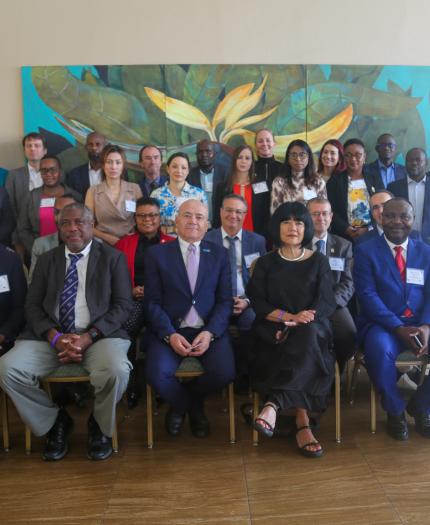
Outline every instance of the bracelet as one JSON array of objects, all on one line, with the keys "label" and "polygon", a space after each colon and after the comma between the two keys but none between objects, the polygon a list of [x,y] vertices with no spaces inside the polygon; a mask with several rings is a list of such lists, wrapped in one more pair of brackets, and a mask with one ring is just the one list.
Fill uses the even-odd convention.
[{"label": "bracelet", "polygon": [[284,321],[284,315],[288,312],[281,310],[280,309],[277,317],[279,322],[280,321]]},{"label": "bracelet", "polygon": [[64,335],[63,333],[59,332],[57,332],[55,336],[53,338],[50,343],[50,346],[53,348],[55,348],[55,346],[59,338]]}]

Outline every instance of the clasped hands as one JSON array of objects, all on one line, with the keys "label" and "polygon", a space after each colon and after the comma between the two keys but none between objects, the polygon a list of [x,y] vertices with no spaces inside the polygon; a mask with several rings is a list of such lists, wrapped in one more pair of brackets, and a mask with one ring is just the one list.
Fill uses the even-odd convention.
[{"label": "clasped hands", "polygon": [[307,324],[314,321],[316,312],[315,310],[304,310],[294,314],[288,314],[288,320],[283,321],[285,325],[286,329],[282,330],[278,330],[275,335],[277,344],[281,343],[285,341],[288,335],[287,327],[293,327],[302,324]]},{"label": "clasped hands", "polygon": [[58,358],[62,364],[68,364],[74,362],[79,364],[82,360],[83,355],[87,348],[92,344],[92,340],[88,333],[79,334],[71,333],[67,333],[60,336],[55,345]]},{"label": "clasped hands", "polygon": [[178,333],[171,334],[169,339],[169,343],[173,350],[179,355],[183,357],[197,357],[202,355],[206,352],[210,345],[212,338],[211,332],[207,331],[202,331],[195,337],[191,343],[183,336]]},{"label": "clasped hands", "polygon": [[[395,329],[396,334],[405,346],[408,349],[413,351],[417,356],[421,356],[428,353],[428,346],[430,331],[430,327],[427,325],[420,326],[400,326]],[[414,336],[418,337],[422,344],[422,348],[417,344]]]}]

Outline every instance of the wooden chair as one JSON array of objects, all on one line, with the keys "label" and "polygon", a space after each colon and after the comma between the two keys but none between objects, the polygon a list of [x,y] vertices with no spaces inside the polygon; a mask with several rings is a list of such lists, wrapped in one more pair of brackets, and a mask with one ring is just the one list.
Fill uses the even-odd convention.
[{"label": "wooden chair", "polygon": [[[181,380],[185,380],[198,377],[204,374],[204,370],[198,359],[194,357],[188,357],[183,359],[174,376]],[[153,393],[151,385],[147,384],[146,388],[147,402],[147,444],[148,448],[152,449],[154,444],[153,429]],[[229,433],[230,443],[234,444],[236,441],[235,414],[234,393],[233,383],[228,384],[228,400],[229,422]]]},{"label": "wooden chair", "polygon": [[2,425],[3,441],[4,451],[8,453],[10,445],[9,438],[8,412],[7,397],[5,392],[1,391],[1,395]]},{"label": "wooden chair", "polygon": [[[335,439],[336,443],[341,443],[341,415],[340,392],[340,372],[339,367],[337,361],[335,364]],[[259,395],[257,392],[253,392],[253,413],[254,419],[257,417],[260,411],[259,402]],[[252,432],[252,440],[254,446],[258,446],[259,442],[259,434],[253,427]]]}]

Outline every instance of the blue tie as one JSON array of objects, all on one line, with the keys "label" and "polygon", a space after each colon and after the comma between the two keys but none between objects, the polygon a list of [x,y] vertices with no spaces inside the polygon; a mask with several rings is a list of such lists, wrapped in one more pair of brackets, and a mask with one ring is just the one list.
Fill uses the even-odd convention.
[{"label": "blue tie", "polygon": [[325,255],[325,241],[320,239],[315,243],[316,245],[317,251]]},{"label": "blue tie", "polygon": [[83,254],[69,254],[70,264],[67,270],[65,277],[63,289],[60,296],[59,307],[59,319],[62,331],[65,333],[75,332],[75,307],[78,285],[78,274],[76,265],[80,258],[83,257]]},{"label": "blue tie", "polygon": [[231,269],[232,277],[232,296],[235,297],[237,296],[237,271],[236,252],[236,248],[235,243],[238,238],[237,236],[233,237],[228,236],[229,244],[230,244],[229,249],[229,257]]}]

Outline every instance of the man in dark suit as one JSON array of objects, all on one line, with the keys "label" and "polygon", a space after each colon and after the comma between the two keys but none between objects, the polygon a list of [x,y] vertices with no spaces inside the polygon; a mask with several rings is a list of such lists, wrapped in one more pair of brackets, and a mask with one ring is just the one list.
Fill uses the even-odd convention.
[{"label": "man in dark suit", "polygon": [[332,272],[337,308],[331,318],[333,329],[334,349],[341,373],[347,361],[354,355],[356,348],[356,328],[350,312],[348,308],[348,304],[354,293],[352,274],[352,266],[353,258],[351,242],[328,232],[333,216],[329,200],[322,198],[313,198],[307,204],[314,226],[314,236],[309,248],[322,253],[327,256]]},{"label": "man in dark suit", "polygon": [[189,184],[203,189],[207,195],[209,220],[212,225],[213,219],[213,211],[215,208],[215,200],[214,202],[215,189],[218,184],[225,181],[227,173],[224,167],[216,165],[215,161],[216,157],[214,145],[211,141],[204,139],[199,142],[196,147],[196,154],[198,165],[191,170],[187,180]]},{"label": "man in dark suit", "polygon": [[[162,397],[169,402],[170,408],[166,416],[166,431],[175,437],[179,432],[188,411],[192,434],[197,437],[205,437],[209,432],[209,423],[204,413],[204,397],[209,393],[220,389],[234,379],[234,358],[227,331],[232,310],[231,274],[227,250],[203,239],[207,229],[207,208],[199,201],[191,199],[181,204],[176,219],[176,231],[179,237],[176,241],[151,247],[147,252],[145,264],[145,288],[144,305],[151,332],[148,342],[146,365],[147,380]],[[187,386],[175,379],[175,373],[183,357],[198,357],[206,371]]]},{"label": "man in dark suit", "polygon": [[258,234],[242,229],[243,223],[247,210],[247,204],[245,199],[239,195],[231,194],[224,197],[220,213],[222,227],[210,231],[206,234],[205,239],[229,250],[229,257],[232,276],[233,310],[233,315],[231,322],[239,328],[240,336],[233,343],[236,360],[236,377],[239,384],[247,378],[248,373],[247,358],[250,342],[250,334],[251,326],[255,318],[255,314],[245,293],[245,288],[249,280],[250,268],[254,261],[266,253],[266,243],[264,237]]},{"label": "man in dark suit", "polygon": [[139,185],[142,191],[143,197],[150,197],[152,192],[159,187],[164,185],[168,181],[168,177],[161,173],[162,157],[162,152],[156,145],[147,145],[142,147],[139,153],[139,162],[143,172],[143,176],[139,182]]},{"label": "man in dark suit", "polygon": [[378,159],[375,161],[364,166],[364,172],[372,176],[378,175],[379,174],[386,189],[390,183],[406,177],[406,170],[404,166],[395,162],[394,162],[397,152],[397,145],[393,136],[387,132],[378,137],[375,149],[378,155]]},{"label": "man in dark suit", "polygon": [[413,207],[415,217],[412,229],[419,234],[425,243],[430,244],[430,181],[427,177],[426,171],[427,167],[427,156],[425,150],[418,148],[413,148],[407,152],[406,159],[406,163],[407,177],[392,183],[387,188],[397,197],[402,197],[410,201]]},{"label": "man in dark suit", "polygon": [[[409,237],[414,220],[413,209],[410,203],[402,198],[393,198],[384,205],[382,220],[384,235],[356,247],[353,271],[356,292],[360,306],[360,314],[357,320],[359,338],[363,344],[367,371],[381,397],[383,407],[387,413],[387,431],[394,439],[403,440],[408,439],[408,428],[404,413],[406,402],[397,388],[398,374],[394,363],[399,353],[407,349],[419,355],[427,353],[430,328],[430,247]],[[407,407],[408,414],[414,416],[416,430],[425,437],[430,438],[430,377],[427,376],[422,386],[419,387]]]},{"label": "man in dark suit", "polygon": [[6,189],[0,187],[0,243],[6,246],[11,246],[12,234],[15,228],[16,224],[14,213],[10,203],[10,200]]},{"label": "man in dark suit", "polygon": [[131,283],[124,255],[107,245],[92,240],[94,221],[91,211],[82,204],[75,203],[63,208],[59,220],[59,230],[64,244],[40,256],[27,297],[26,306],[27,326],[12,350],[0,358],[0,385],[14,402],[21,417],[37,436],[48,433],[43,456],[45,460],[58,460],[64,457],[68,450],[67,437],[73,425],[72,420],[64,409],[59,409],[39,386],[39,380],[63,364],[80,363],[88,372],[95,391],[94,411],[89,420],[88,458],[95,460],[106,459],[112,452],[111,438],[115,423],[115,408],[126,388],[131,366],[126,356],[130,343],[126,332],[122,327],[131,310]]},{"label": "man in dark suit", "polygon": [[69,173],[66,174],[66,184],[79,193],[84,201],[88,188],[102,182],[102,176],[101,172],[102,166],[102,160],[101,156],[103,149],[107,142],[105,136],[97,132],[91,132],[87,137],[85,146],[88,156],[89,162],[72,169]]}]

